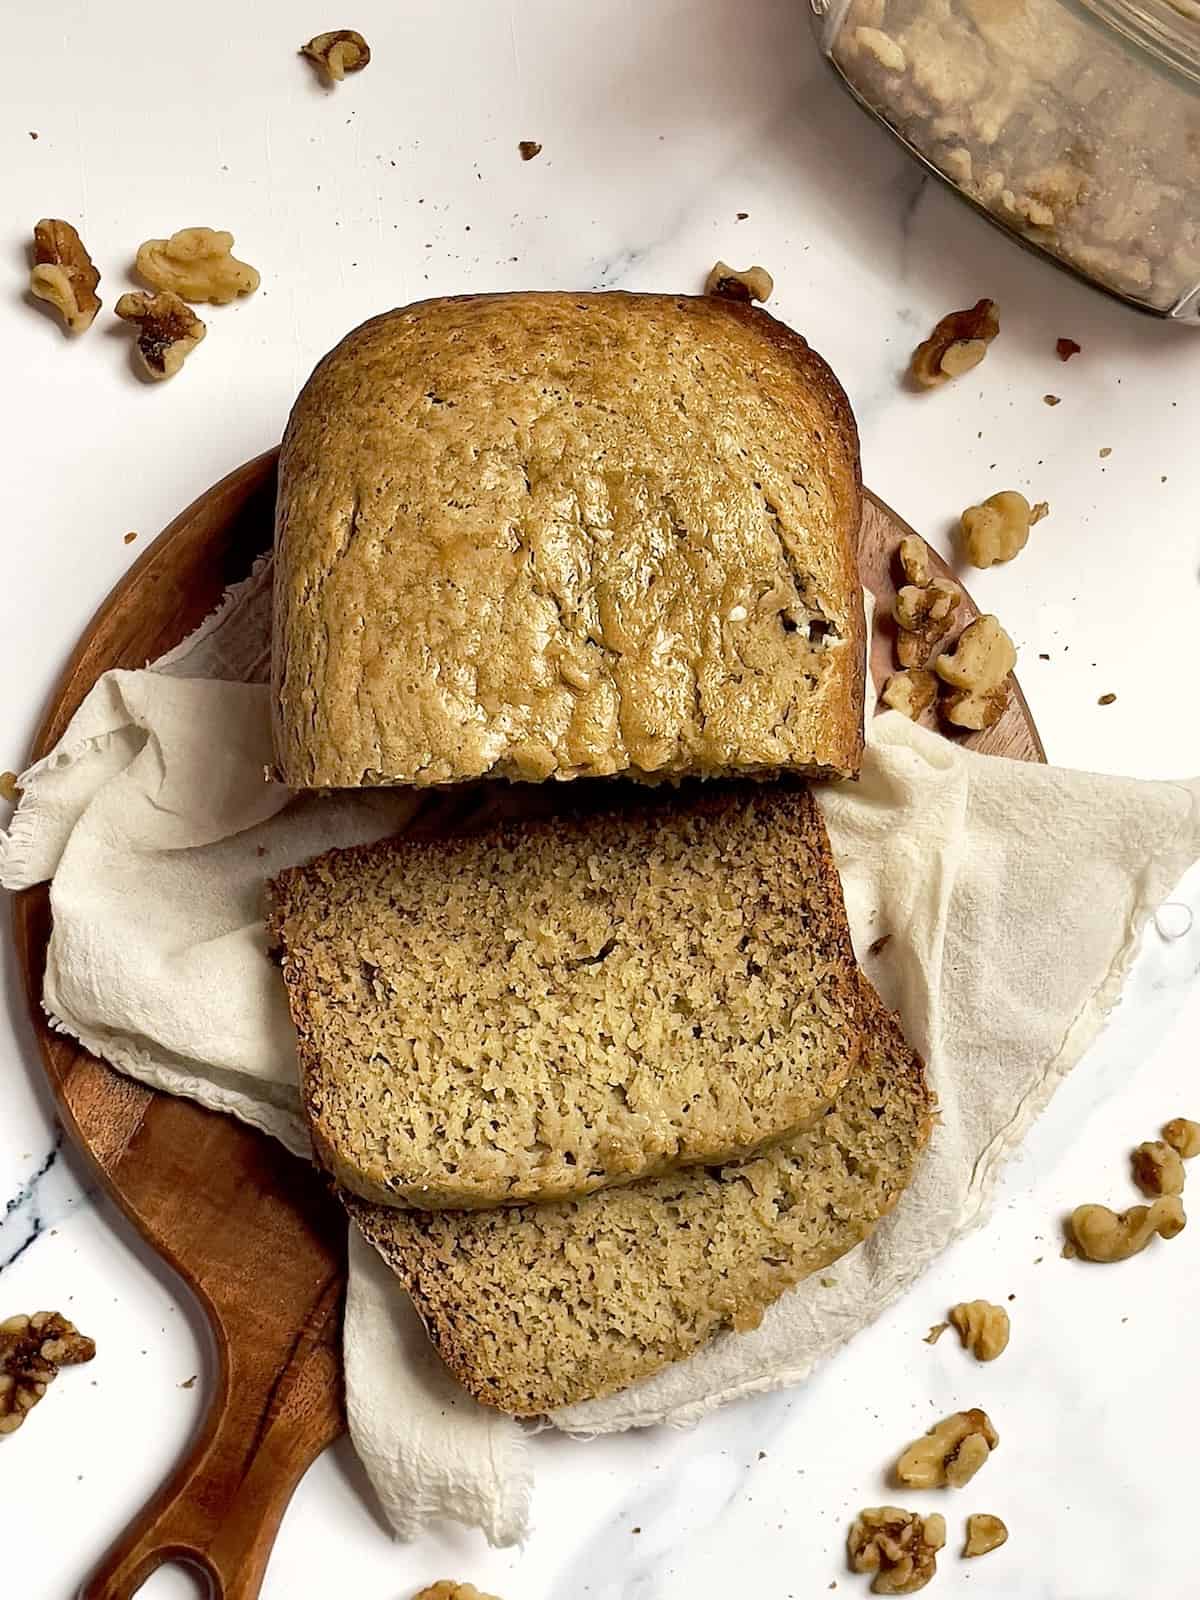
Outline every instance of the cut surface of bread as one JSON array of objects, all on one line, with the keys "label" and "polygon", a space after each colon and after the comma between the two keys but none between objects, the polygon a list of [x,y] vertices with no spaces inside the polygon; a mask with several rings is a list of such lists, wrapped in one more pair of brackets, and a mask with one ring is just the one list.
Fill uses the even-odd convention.
[{"label": "cut surface of bread", "polygon": [[808,1124],[829,1105],[859,1059],[858,980],[839,882],[819,808],[801,784],[747,784],[638,794],[642,804],[491,827],[471,836],[397,839],[328,854],[283,873],[271,886],[270,932],[278,946],[298,1041],[303,1093],[318,1156],[343,1185],[371,1200],[426,1208],[480,1206],[570,1197],[686,1164],[743,1156]]},{"label": "cut surface of bread", "polygon": [[276,525],[273,653],[276,766],[293,787],[452,783],[488,774],[523,780],[588,776],[738,775],[784,768],[815,777],[855,774],[861,759],[865,636],[856,554],[861,505],[857,432],[847,398],[829,368],[801,337],[759,309],[715,298],[609,292],[497,294],[425,301],[381,315],[352,332],[319,364],[296,401],[282,444]]},{"label": "cut surface of bread", "polygon": [[407,1288],[441,1356],[468,1391],[482,1402],[519,1416],[541,1414],[621,1389],[693,1353],[722,1329],[752,1329],[779,1294],[849,1251],[894,1207],[930,1134],[934,1108],[920,1058],[907,1046],[896,1020],[864,985],[865,1060],[826,1115],[808,1131],[744,1164],[690,1170],[566,1203],[480,1212],[402,1213],[344,1196],[351,1216]]}]

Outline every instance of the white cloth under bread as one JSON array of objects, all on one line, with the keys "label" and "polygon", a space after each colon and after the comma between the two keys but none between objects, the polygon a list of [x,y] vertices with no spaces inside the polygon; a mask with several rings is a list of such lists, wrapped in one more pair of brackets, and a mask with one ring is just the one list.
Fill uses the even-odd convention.
[{"label": "white cloth under bread", "polygon": [[[820,791],[860,958],[927,1058],[944,1114],[911,1188],[875,1236],[833,1269],[834,1287],[801,1284],[772,1307],[755,1333],[721,1336],[696,1356],[618,1395],[559,1412],[553,1423],[580,1433],[695,1420],[728,1399],[797,1381],[874,1317],[959,1233],[981,1219],[993,1173],[1102,1025],[1132,960],[1143,923],[1200,853],[1200,782],[1138,783],[972,756],[892,712],[874,722],[861,782]],[[403,824],[413,800],[401,790],[296,799],[262,781],[270,750],[268,693],[269,575],[263,568],[197,634],[150,670],[108,673],[92,691],[53,754],[20,778],[25,795],[0,850],[0,882],[13,889],[50,878],[54,920],[44,999],[56,1023],[135,1078],[243,1118],[304,1153],[291,1031],[280,983],[264,952],[261,883],[282,866],[331,846],[380,836]],[[434,1355],[406,1298],[361,1240],[353,1238],[345,1346],[351,1432],[388,1518],[402,1537],[441,1517],[476,1525],[497,1545],[519,1540],[530,1521],[533,1447],[521,1426],[470,1402]]]}]

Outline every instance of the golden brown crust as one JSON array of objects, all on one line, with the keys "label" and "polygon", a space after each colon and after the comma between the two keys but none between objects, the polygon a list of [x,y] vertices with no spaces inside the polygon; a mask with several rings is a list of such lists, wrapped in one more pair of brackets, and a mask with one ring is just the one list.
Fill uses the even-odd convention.
[{"label": "golden brown crust", "polygon": [[550,293],[456,297],[403,308],[363,324],[320,363],[295,405],[282,448],[276,541],[274,666],[277,764],[284,780],[298,787],[453,782],[488,774],[529,780],[594,775],[742,774],[784,768],[818,776],[853,774],[861,760],[865,638],[855,549],[862,500],[857,435],[847,399],[827,366],[799,336],[757,308],[704,297]]}]

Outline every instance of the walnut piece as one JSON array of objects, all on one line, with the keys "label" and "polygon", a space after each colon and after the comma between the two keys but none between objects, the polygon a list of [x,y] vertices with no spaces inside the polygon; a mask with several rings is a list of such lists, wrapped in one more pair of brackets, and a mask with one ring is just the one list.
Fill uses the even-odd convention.
[{"label": "walnut piece", "polygon": [[989,345],[999,333],[998,313],[994,301],[982,298],[971,309],[952,312],[940,320],[929,337],[918,345],[911,358],[910,371],[915,382],[922,388],[934,388],[973,369],[984,359]]},{"label": "walnut piece", "polygon": [[867,26],[860,26],[855,29],[854,38],[857,45],[875,58],[885,70],[895,73],[904,73],[906,66],[906,56],[900,44],[892,37],[878,28]]},{"label": "walnut piece", "polygon": [[1165,1195],[1179,1195],[1183,1191],[1185,1179],[1183,1163],[1179,1153],[1163,1140],[1143,1142],[1132,1152],[1131,1161],[1134,1182],[1144,1195],[1152,1199]]},{"label": "walnut piece", "polygon": [[0,1437],[13,1433],[22,1425],[28,1413],[40,1400],[62,1367],[90,1361],[95,1355],[95,1344],[59,1313],[42,1311],[34,1314],[14,1316],[0,1323]]},{"label": "walnut piece", "polygon": [[907,535],[901,539],[898,549],[898,559],[907,584],[923,588],[929,586],[934,578],[929,556],[929,549],[924,540],[916,535]]},{"label": "walnut piece", "polygon": [[936,577],[926,586],[904,585],[898,591],[893,610],[898,629],[896,647],[898,660],[903,667],[925,667],[932,651],[952,628],[956,611],[962,597],[962,590],[950,580]]},{"label": "walnut piece", "polygon": [[30,276],[30,289],[34,296],[51,304],[60,314],[69,333],[78,334],[90,327],[102,303],[95,291],[101,278],[74,226],[60,219],[41,219],[34,227],[34,262]]},{"label": "walnut piece", "polygon": [[18,775],[9,770],[0,773],[0,798],[15,807],[19,803],[22,792],[18,783]]},{"label": "walnut piece", "polygon": [[1183,1117],[1171,1119],[1162,1129],[1163,1138],[1167,1144],[1186,1160],[1200,1154],[1200,1124]]},{"label": "walnut piece", "polygon": [[732,268],[722,261],[718,261],[709,272],[704,289],[706,295],[726,298],[746,302],[755,301],[766,302],[773,291],[773,278],[765,268],[757,265],[740,271]]},{"label": "walnut piece", "polygon": [[371,51],[362,35],[356,31],[342,29],[319,34],[301,47],[300,53],[311,61],[326,83],[331,85],[344,79],[347,74],[362,71],[371,61]]},{"label": "walnut piece", "polygon": [[1176,1195],[1167,1195],[1154,1201],[1150,1206],[1134,1206],[1119,1214],[1102,1205],[1088,1204],[1076,1208],[1070,1219],[1070,1230],[1077,1252],[1090,1261],[1104,1263],[1121,1261],[1141,1252],[1156,1234],[1165,1239],[1173,1238],[1186,1227],[1186,1219],[1181,1200]]},{"label": "walnut piece", "polygon": [[999,1357],[1008,1346],[1010,1334],[1010,1321],[1007,1311],[1001,1306],[982,1300],[956,1304],[949,1313],[950,1320],[959,1334],[962,1346],[970,1349],[975,1358],[982,1362],[989,1362]]},{"label": "walnut piece", "polygon": [[971,1514],[967,1519],[967,1536],[962,1555],[967,1558],[982,1556],[998,1548],[1008,1540],[1008,1528],[998,1516],[986,1514]]},{"label": "walnut piece", "polygon": [[122,294],[114,309],[117,316],[139,325],[136,350],[140,367],[151,380],[158,381],[171,377],[178,372],[187,356],[206,335],[206,326],[176,293],[166,291],[153,295],[137,292]]},{"label": "walnut piece", "polygon": [[962,512],[960,520],[960,537],[965,556],[972,565],[982,568],[1011,560],[1026,546],[1031,526],[1048,514],[1048,506],[1044,501],[1032,508],[1023,494],[1013,490],[991,494],[980,504],[969,507]]},{"label": "walnut piece", "polygon": [[891,1506],[862,1509],[849,1532],[847,1544],[850,1569],[858,1573],[875,1573],[870,1591],[882,1595],[902,1595],[914,1593],[925,1587],[936,1573],[936,1553],[945,1546],[945,1519],[937,1513],[926,1516]]},{"label": "walnut piece", "polygon": [[176,232],[168,239],[149,239],[138,248],[135,264],[136,273],[155,290],[172,292],[185,301],[227,304],[257,289],[261,281],[258,270],[232,256],[234,238],[231,233],[204,227],[189,227]]},{"label": "walnut piece", "polygon": [[1007,700],[1007,679],[1016,661],[1016,652],[1011,640],[994,615],[984,615],[969,624],[962,632],[953,651],[939,655],[932,668],[949,688],[938,703],[941,715],[954,726],[975,730],[991,727],[1002,716]]},{"label": "walnut piece", "polygon": [[913,668],[895,672],[888,678],[881,695],[882,702],[891,709],[897,710],[916,722],[935,702],[937,695],[937,680],[933,674],[923,668]]},{"label": "walnut piece", "polygon": [[984,1463],[998,1443],[998,1436],[985,1412],[976,1408],[954,1414],[944,1419],[905,1449],[894,1467],[896,1480],[905,1487],[923,1489],[947,1486],[961,1487],[970,1480]]},{"label": "walnut piece", "polygon": [[413,1600],[497,1600],[497,1597],[485,1594],[470,1584],[461,1584],[448,1580],[440,1580],[420,1591]]}]

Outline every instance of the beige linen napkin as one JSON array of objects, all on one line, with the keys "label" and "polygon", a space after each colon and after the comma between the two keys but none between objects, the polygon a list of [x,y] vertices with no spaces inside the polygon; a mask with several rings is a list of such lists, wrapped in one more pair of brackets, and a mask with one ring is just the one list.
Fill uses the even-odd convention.
[{"label": "beige linen napkin", "polygon": [[[616,1396],[564,1410],[550,1420],[561,1428],[594,1433],[659,1422],[688,1423],[730,1398],[795,1382],[880,1312],[954,1236],[980,1219],[994,1170],[1092,1039],[1118,995],[1146,919],[1200,853],[1200,783],[1139,783],[974,757],[892,713],[875,720],[861,782],[820,791],[860,958],[927,1058],[944,1114],[912,1187],[874,1237],[835,1267],[836,1289],[802,1284],[778,1301],[755,1333],[722,1336],[693,1358]],[[202,630],[150,671],[109,673],[90,694],[53,754],[21,778],[25,796],[0,849],[0,882],[12,889],[50,878],[54,921],[44,1000],[56,1023],[134,1077],[246,1119],[302,1153],[308,1146],[299,1111],[291,1030],[279,979],[265,955],[260,901],[264,877],[324,847],[377,837],[404,825],[415,803],[410,793],[385,791],[296,799],[261,778],[270,753],[268,689],[269,572],[262,568]],[[444,1516],[480,1527],[493,1544],[518,1540],[528,1527],[533,1453],[523,1428],[469,1401],[434,1355],[406,1298],[369,1248],[353,1236],[345,1347],[351,1433],[390,1521],[404,1537]]]}]

